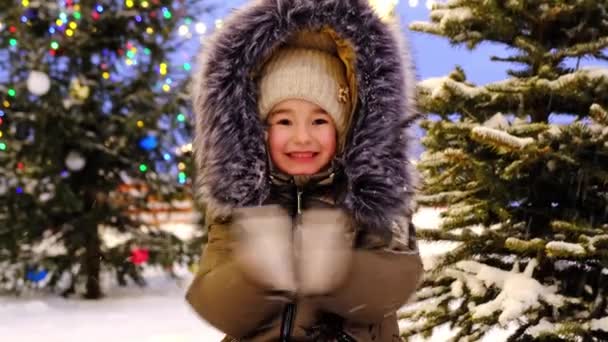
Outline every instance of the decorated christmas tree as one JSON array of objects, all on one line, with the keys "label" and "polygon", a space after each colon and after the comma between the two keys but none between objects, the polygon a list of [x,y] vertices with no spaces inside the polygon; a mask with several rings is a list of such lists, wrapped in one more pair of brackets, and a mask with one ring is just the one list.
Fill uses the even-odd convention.
[{"label": "decorated christmas tree", "polygon": [[420,205],[442,208],[439,229],[418,229],[420,240],[452,242],[455,247],[443,256],[427,260],[428,269],[414,304],[403,310],[405,338],[416,334],[430,335],[435,327],[447,324],[453,329],[453,341],[477,341],[496,328],[507,330],[509,340],[598,341],[608,339],[607,291],[608,287],[608,66],[608,1],[523,1],[489,1],[453,0],[433,6],[429,22],[413,22],[410,29],[447,38],[453,44],[475,49],[481,42],[506,46],[505,56],[491,56],[492,61],[509,63],[508,77],[503,81],[482,85],[468,82],[464,71],[459,67],[445,77],[424,80],[419,84],[418,97],[421,110],[429,114],[422,124],[427,134],[422,143],[426,150],[418,164],[422,177]]},{"label": "decorated christmas tree", "polygon": [[0,289],[19,291],[29,287],[57,289],[65,294],[81,291],[87,299],[103,296],[99,277],[108,273],[116,275],[119,283],[124,284],[130,279],[142,285],[141,266],[145,262],[169,267],[187,257],[187,245],[173,234],[143,223],[141,212],[148,210],[152,202],[169,203],[173,200],[190,196],[190,123],[189,101],[186,91],[190,71],[189,56],[181,49],[194,30],[193,13],[199,15],[204,8],[194,0],[0,0]]}]

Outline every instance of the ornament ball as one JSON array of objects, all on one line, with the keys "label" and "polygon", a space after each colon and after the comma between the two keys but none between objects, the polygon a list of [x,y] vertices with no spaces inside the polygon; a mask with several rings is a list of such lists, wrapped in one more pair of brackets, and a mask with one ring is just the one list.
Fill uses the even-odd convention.
[{"label": "ornament ball", "polygon": [[79,152],[75,151],[70,151],[65,160],[65,163],[68,168],[72,171],[78,171],[82,169],[86,164],[86,159]]},{"label": "ornament ball", "polygon": [[46,73],[39,71],[31,71],[28,77],[27,82],[27,87],[30,92],[35,95],[40,96],[45,94],[49,91],[50,87],[50,79]]}]

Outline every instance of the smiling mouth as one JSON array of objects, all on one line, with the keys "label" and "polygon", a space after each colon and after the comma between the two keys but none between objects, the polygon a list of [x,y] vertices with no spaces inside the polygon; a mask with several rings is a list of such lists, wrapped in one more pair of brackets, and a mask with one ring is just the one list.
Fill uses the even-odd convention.
[{"label": "smiling mouth", "polygon": [[316,152],[294,152],[290,153],[287,153],[288,156],[293,159],[301,160],[305,160],[314,158],[314,157],[319,154]]}]

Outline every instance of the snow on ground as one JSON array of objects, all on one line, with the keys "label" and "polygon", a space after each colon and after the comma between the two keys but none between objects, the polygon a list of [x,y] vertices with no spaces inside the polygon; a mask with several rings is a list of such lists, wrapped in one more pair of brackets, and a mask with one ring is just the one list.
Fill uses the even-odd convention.
[{"label": "snow on ground", "polygon": [[178,282],[159,272],[149,270],[147,276],[149,283],[148,287],[143,289],[136,286],[125,288],[114,288],[107,292],[108,296],[100,301],[89,301],[76,298],[66,299],[54,296],[30,295],[25,298],[0,297],[0,339],[4,342],[82,342],[213,342],[220,341],[223,335],[198,318],[184,300],[184,294],[190,279],[186,278]]}]

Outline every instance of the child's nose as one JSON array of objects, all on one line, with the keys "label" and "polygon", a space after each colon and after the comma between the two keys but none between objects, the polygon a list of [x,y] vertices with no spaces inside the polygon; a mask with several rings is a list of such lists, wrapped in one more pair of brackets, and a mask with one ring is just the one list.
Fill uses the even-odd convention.
[{"label": "child's nose", "polygon": [[305,144],[310,142],[311,140],[311,136],[308,127],[304,126],[300,126],[296,128],[295,141],[300,144]]}]

